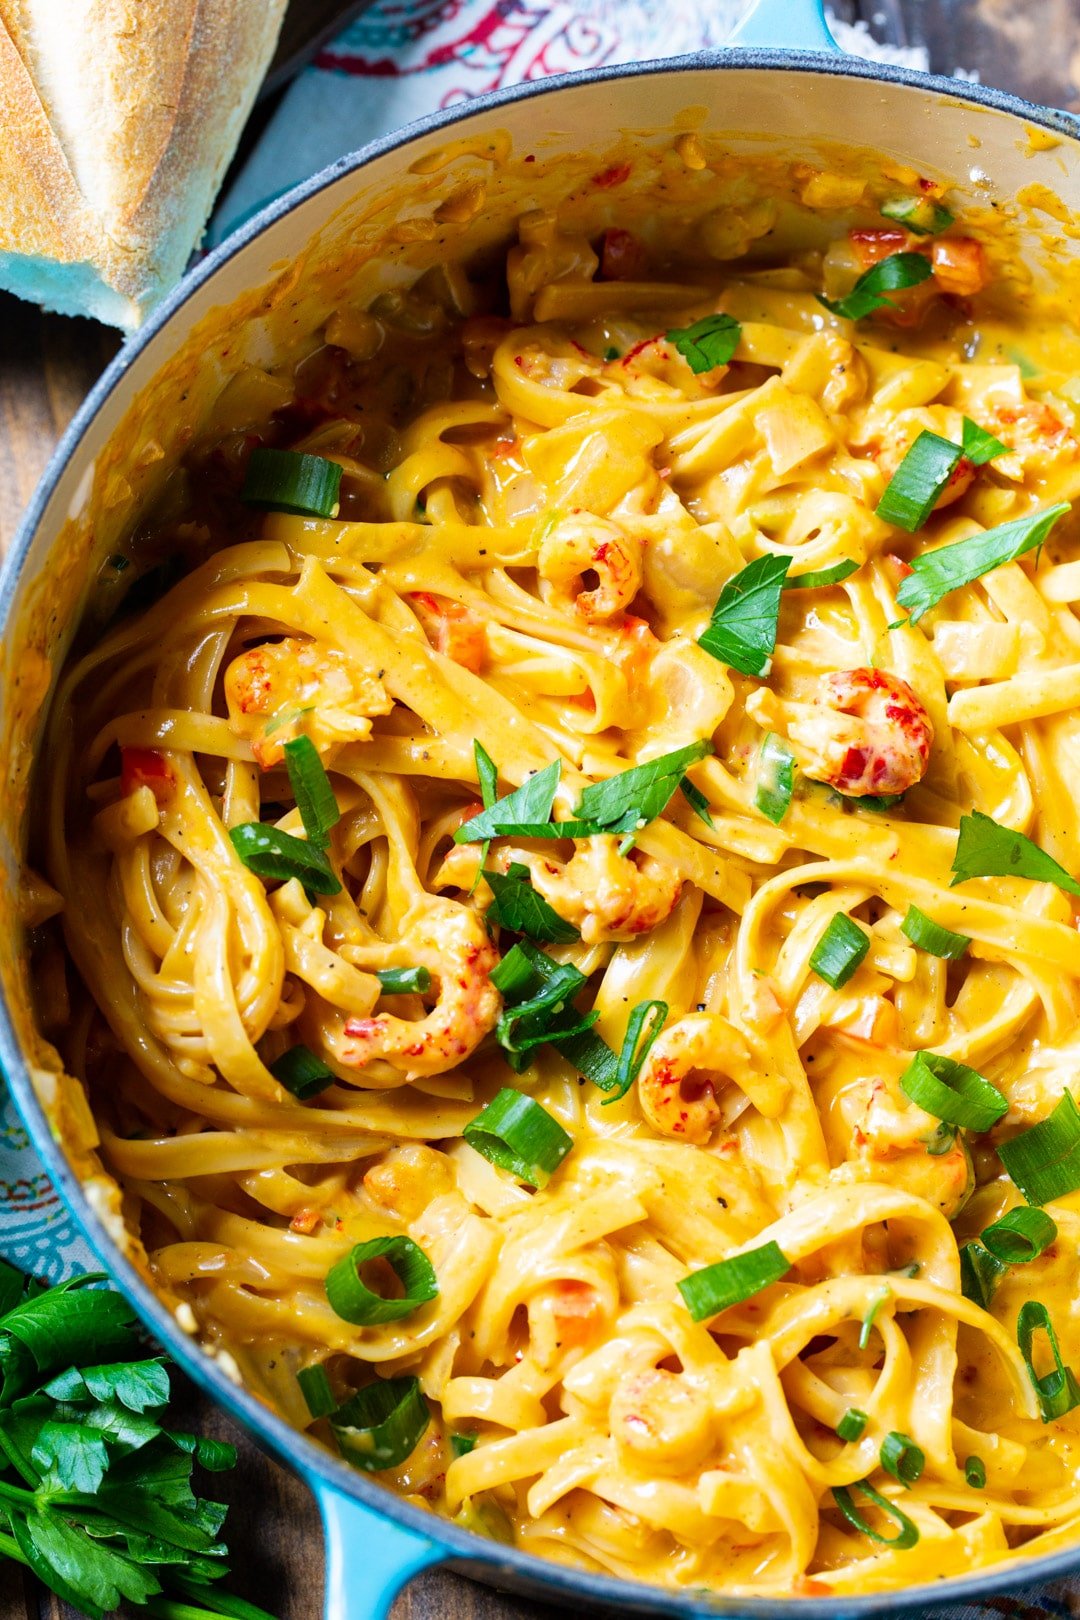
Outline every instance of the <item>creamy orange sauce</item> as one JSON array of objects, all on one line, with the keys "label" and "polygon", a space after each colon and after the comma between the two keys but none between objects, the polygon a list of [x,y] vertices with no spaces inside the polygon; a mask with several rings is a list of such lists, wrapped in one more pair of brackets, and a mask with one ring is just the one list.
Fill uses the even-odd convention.
[{"label": "creamy orange sauce", "polygon": [[[961,1291],[960,1248],[1023,1200],[996,1148],[1049,1115],[1075,1076],[1080,996],[1075,897],[1063,886],[1018,875],[951,881],[960,820],[978,811],[1080,873],[1078,550],[1070,514],[1040,548],[961,584],[919,619],[904,613],[904,584],[920,556],[1073,499],[1080,485],[1073,340],[1033,297],[977,219],[915,237],[868,209],[919,178],[800,165],[771,193],[727,175],[725,202],[695,222],[697,247],[628,209],[598,231],[582,229],[576,204],[525,215],[510,253],[431,265],[407,285],[343,299],[304,353],[236,373],[139,532],[121,535],[98,585],[99,634],[85,633],[52,705],[38,857],[63,909],[36,934],[40,1029],[87,1088],[103,1159],[156,1285],[194,1313],[203,1340],[292,1421],[368,1468],[374,1443],[309,1412],[296,1376],[322,1366],[338,1406],[380,1377],[415,1381],[427,1426],[377,1477],[420,1503],[544,1555],[674,1587],[776,1595],[887,1590],[1047,1551],[1076,1538],[1075,1411],[1045,1421],[1015,1331],[1021,1302],[1039,1298],[1076,1367],[1077,1194],[1049,1204],[1058,1235],[1037,1259],[1007,1268],[985,1310]],[[618,1055],[634,1008],[661,1003],[652,1044],[624,1096],[613,1099],[549,1041],[510,1066],[498,965],[523,930],[502,913],[500,878],[542,901],[547,956],[580,972],[572,1003]],[[454,841],[481,801],[479,742],[505,795],[559,762],[554,820],[572,819],[590,786],[694,744],[682,791],[627,831]],[[335,890],[259,876],[229,834],[253,822],[309,837],[283,762],[299,738],[315,748],[342,814],[328,837]],[[406,1237],[431,1262],[438,1293],[398,1320],[358,1325],[335,1310],[325,1280],[357,1244]],[[771,654],[752,676],[709,648],[709,623],[725,585],[766,557],[790,558],[790,578],[855,565],[842,581],[782,593]],[[572,1144],[535,1190],[465,1140],[467,1126],[506,1089],[533,1099]],[[253,448],[295,449],[341,466],[340,508],[327,519],[254,511],[239,495]],[[1001,442],[992,461],[959,460],[926,522],[912,535],[875,511],[920,432],[960,445],[965,418]],[[900,1083],[920,1050],[963,1062],[999,1093],[1007,1110],[992,1128],[945,1133]],[[760,1290],[697,1322],[678,1286],[688,1275],[771,1243],[789,1266]],[[933,273],[858,323],[824,309],[895,252],[923,254]],[[729,360],[693,370],[680,334],[720,312],[739,328]],[[830,985],[814,954],[836,916],[866,941],[850,978]],[[902,926],[912,907],[971,943],[953,963],[916,946]],[[302,1100],[272,1070],[298,1045],[327,1067],[327,1088]],[[893,1435],[923,1456],[910,1487],[882,1464]],[[766,745],[790,763],[790,797],[778,816]],[[428,988],[387,994],[379,973],[424,969]],[[616,153],[589,178],[614,195],[627,178]],[[688,132],[674,157],[691,178],[706,155]],[[788,242],[795,209],[816,213],[817,239]],[[836,1435],[851,1408],[868,1420],[856,1439]],[[386,1268],[363,1274],[382,1293],[398,1288]]]}]

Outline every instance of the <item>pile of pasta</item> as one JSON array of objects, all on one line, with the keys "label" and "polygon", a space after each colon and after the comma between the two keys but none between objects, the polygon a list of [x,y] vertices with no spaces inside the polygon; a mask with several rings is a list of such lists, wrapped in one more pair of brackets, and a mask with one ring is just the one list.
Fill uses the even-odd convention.
[{"label": "pile of pasta", "polygon": [[[249,374],[234,385],[273,407],[259,432],[220,430],[187,467],[188,506],[158,536],[194,563],[154,604],[128,610],[67,668],[51,713],[42,857],[85,995],[42,947],[41,1018],[71,1071],[86,1080],[106,1161],[159,1285],[209,1346],[292,1421],[413,1500],[543,1556],[672,1587],[755,1594],[853,1593],[908,1586],[1072,1544],[1080,1528],[1076,1410],[1080,1047],[1080,550],[1067,504],[1080,492],[1080,447],[1066,369],[1030,314],[983,312],[981,249],[946,221],[842,237],[826,256],[740,275],[649,272],[642,244],[615,230],[597,247],[531,215],[507,264],[509,314],[476,309],[457,270],[337,317],[295,377]],[[242,483],[253,441],[272,486],[282,451],[330,467],[329,495]]]}]

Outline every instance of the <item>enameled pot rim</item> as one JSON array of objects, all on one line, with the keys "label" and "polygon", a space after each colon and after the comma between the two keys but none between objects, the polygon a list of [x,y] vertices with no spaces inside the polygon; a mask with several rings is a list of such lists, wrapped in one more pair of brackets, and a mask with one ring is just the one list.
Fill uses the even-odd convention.
[{"label": "enameled pot rim", "polygon": [[[873,1616],[990,1599],[1008,1586],[1043,1584],[1075,1572],[1080,1565],[1080,1546],[1017,1565],[995,1565],[978,1575],[869,1595],[792,1598],[729,1598],[664,1589],[581,1571],[488,1540],[404,1502],[299,1434],[246,1389],[238,1388],[215,1361],[198,1347],[111,1239],[56,1140],[34,1091],[4,993],[0,990],[0,1064],[34,1144],[77,1223],[150,1329],[192,1379],[272,1454],[320,1492],[339,1492],[440,1549],[458,1565],[544,1590],[544,1595],[640,1612],[739,1616],[756,1620],[869,1620]],[[497,90],[451,109],[426,116],[346,156],[261,209],[191,270],[105,370],[61,439],[30,502],[0,573],[0,638],[10,632],[20,579],[34,539],[59,481],[97,414],[123,384],[135,359],[201,289],[254,240],[297,207],[378,158],[504,106],[594,84],[666,74],[763,70],[875,81],[1008,114],[1077,144],[1080,125],[1072,116],[978,84],[929,75],[894,65],[816,52],[745,47],[600,68]]]}]

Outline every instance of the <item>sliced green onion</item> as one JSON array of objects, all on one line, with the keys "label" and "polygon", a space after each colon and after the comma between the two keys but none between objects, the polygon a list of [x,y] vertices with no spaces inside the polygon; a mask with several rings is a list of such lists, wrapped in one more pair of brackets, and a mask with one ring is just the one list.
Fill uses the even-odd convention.
[{"label": "sliced green onion", "polygon": [[883,1307],[892,1300],[893,1296],[891,1288],[886,1286],[878,1290],[873,1297],[861,1322],[858,1343],[859,1350],[867,1349],[877,1317]]},{"label": "sliced green onion", "polygon": [[875,264],[860,276],[849,293],[839,300],[831,300],[819,295],[819,301],[834,314],[856,321],[891,303],[883,294],[890,291],[906,290],[930,278],[934,272],[930,259],[921,253],[906,251],[893,254]]},{"label": "sliced green onion", "polygon": [[477,1435],[469,1434],[456,1432],[449,1435],[452,1457],[456,1459],[472,1452],[477,1444]]},{"label": "sliced green onion", "polygon": [[341,882],[332,869],[324,851],[309,842],[295,837],[275,827],[257,822],[249,822],[229,829],[229,837],[238,856],[247,867],[261,878],[284,881],[297,878],[311,893],[329,895],[341,891]]},{"label": "sliced green onion", "polygon": [[974,1489],[981,1490],[986,1486],[986,1471],[985,1466],[981,1459],[973,1455],[967,1458],[964,1464],[965,1482]]},{"label": "sliced green onion", "polygon": [[962,1295],[984,1310],[988,1310],[1000,1279],[1008,1268],[979,1243],[972,1241],[962,1245],[959,1251]]},{"label": "sliced green onion", "polygon": [[694,1272],[678,1282],[677,1286],[694,1322],[701,1322],[753,1296],[766,1287],[784,1277],[790,1269],[791,1263],[773,1240],[765,1244]]},{"label": "sliced green onion", "polygon": [[529,986],[535,971],[523,946],[516,943],[490,973],[490,981],[508,1004],[513,1005],[518,998]]},{"label": "sliced green onion", "polygon": [[998,1147],[998,1153],[1007,1173],[1030,1205],[1040,1205],[1065,1196],[1080,1188],[1080,1112],[1070,1091],[1065,1091],[1057,1105],[1047,1118]]},{"label": "sliced green onion", "polygon": [[520,1073],[527,1066],[532,1048],[549,1043],[586,1077],[607,1091],[616,1085],[618,1058],[592,1030],[598,1014],[577,1015],[570,1004],[587,979],[573,964],[559,964],[529,942],[522,942],[506,955],[490,977],[504,997],[505,1007],[495,1031],[510,1066]]},{"label": "sliced green onion", "polygon": [[1042,375],[1044,368],[1035,362],[1017,346],[1007,346],[1003,351],[1011,362],[1017,366],[1021,376],[1025,381]]},{"label": "sliced green onion", "polygon": [[573,1139],[547,1111],[532,1098],[511,1088],[503,1088],[482,1112],[464,1128],[463,1135],[465,1141],[498,1168],[508,1171],[532,1187],[543,1187],[573,1146]]},{"label": "sliced green onion", "polygon": [[407,1376],[383,1380],[379,1379],[362,1389],[332,1415],[329,1420],[343,1456],[353,1466],[365,1471],[377,1471],[398,1466],[411,1454],[428,1427],[430,1414],[416,1377]]},{"label": "sliced green onion", "polygon": [[925,1467],[925,1453],[910,1437],[898,1431],[889,1431],[880,1447],[880,1463],[883,1468],[908,1489],[917,1482]]},{"label": "sliced green onion", "polygon": [[707,316],[685,329],[677,329],[666,332],[666,337],[688,363],[693,373],[700,374],[729,362],[735,354],[741,335],[741,324],[728,314],[715,313]]},{"label": "sliced green onion", "polygon": [[259,447],[252,451],[240,497],[246,504],[267,510],[328,517],[335,515],[339,499],[342,468],[338,463],[310,454]]},{"label": "sliced green onion", "polygon": [[311,1416],[316,1419],[326,1416],[335,1411],[337,1404],[325,1368],[321,1363],[300,1370],[296,1377]]},{"label": "sliced green onion", "polygon": [[827,568],[787,577],[782,590],[812,589],[831,586],[841,582],[857,572],[861,565],[853,559],[845,559],[840,562]]},{"label": "sliced green onion", "polygon": [[837,1426],[836,1432],[839,1439],[846,1443],[852,1443],[860,1439],[869,1421],[868,1415],[865,1411],[853,1407],[846,1411]]},{"label": "sliced green onion", "polygon": [[930,196],[899,196],[884,200],[879,207],[882,216],[898,222],[915,235],[935,235],[948,229],[954,222],[954,216],[950,211]]},{"label": "sliced green onion", "polygon": [[1053,1219],[1040,1208],[1022,1207],[1012,1210],[982,1231],[981,1238],[986,1249],[999,1260],[1008,1264],[1023,1264],[1031,1262],[1044,1252],[1057,1238],[1058,1228]]},{"label": "sliced green onion", "polygon": [[[1028,1300],[1022,1305],[1017,1318],[1017,1335],[1019,1347],[1035,1392],[1043,1422],[1048,1423],[1080,1405],[1080,1388],[1072,1371],[1063,1363],[1057,1338],[1048,1310],[1039,1300]],[[1055,1370],[1040,1377],[1035,1371],[1032,1356],[1033,1337],[1041,1329],[1045,1331],[1055,1364]]]},{"label": "sliced green onion", "polygon": [[396,968],[377,970],[375,975],[379,981],[384,994],[426,993],[431,989],[432,981],[430,970],[423,966],[407,968]]},{"label": "sliced green onion", "polygon": [[284,727],[292,725],[298,721],[305,715],[314,711],[315,705],[310,704],[300,707],[282,710],[264,725],[264,735],[268,737]]},{"label": "sliced green onion", "polygon": [[492,981],[504,996],[505,1010],[495,1031],[511,1067],[521,1073],[528,1061],[526,1054],[535,1046],[547,1042],[586,1078],[605,1091],[616,1087],[619,1057],[591,1028],[598,1015],[594,1012],[579,1018],[569,1004],[586,982],[586,976],[571,964],[559,964],[529,942],[522,942],[509,951],[491,974]]},{"label": "sliced green onion", "polygon": [[961,447],[925,429],[916,438],[899,464],[875,510],[880,519],[913,534],[924,525],[953,474],[961,458]]},{"label": "sliced green onion", "polygon": [[544,957],[545,968],[539,971],[531,969],[535,976],[528,987],[540,986],[525,1000],[519,994],[511,1001],[509,997],[496,1027],[497,1040],[508,1054],[524,1053],[548,1041],[553,1035],[578,1033],[597,1020],[594,1014],[588,1023],[572,1014],[571,1023],[560,1025],[561,1016],[571,1005],[572,999],[586,983],[585,976],[572,964],[557,964]]},{"label": "sliced green onion", "polygon": [[306,1046],[299,1044],[288,1049],[268,1065],[270,1072],[281,1085],[300,1101],[306,1101],[325,1090],[335,1081],[334,1072]]},{"label": "sliced green onion", "polygon": [[784,740],[773,732],[764,737],[759,758],[755,797],[756,808],[774,824],[780,825],[790,805],[793,792],[795,768],[794,756]]},{"label": "sliced green onion", "polygon": [[563,1043],[589,1035],[600,1014],[595,1011],[579,1016],[571,1007],[554,1013],[549,1022],[541,1018],[533,1034],[526,1033],[527,1025],[516,1031],[503,1043],[506,1060],[515,1073],[523,1073],[531,1061],[530,1053],[541,1045],[554,1045],[560,1050]]},{"label": "sliced green onion", "polygon": [[901,930],[911,943],[928,954],[943,960],[957,960],[965,954],[971,943],[971,938],[954,932],[935,922],[917,907],[911,904],[901,925]]},{"label": "sliced green onion", "polygon": [[591,1029],[564,1036],[551,1035],[549,1042],[582,1076],[604,1091],[612,1091],[618,1083],[618,1055]]},{"label": "sliced green onion", "polygon": [[283,751],[289,778],[309,843],[319,848],[327,848],[330,832],[340,819],[341,814],[329,779],[317,750],[308,735],[300,735],[284,744]]},{"label": "sliced green onion", "polygon": [[904,794],[880,795],[839,796],[846,799],[847,803],[860,809],[876,812],[886,812],[903,802]]},{"label": "sliced green onion", "polygon": [[693,784],[688,778],[684,777],[679,786],[681,792],[695,813],[710,829],[715,830],[715,824],[710,813],[708,796]]},{"label": "sliced green onion", "polygon": [[[874,1489],[865,1479],[854,1483],[849,1487],[833,1487],[832,1492],[836,1505],[847,1521],[858,1531],[874,1542],[898,1550],[907,1550],[916,1545],[919,1539],[919,1532],[915,1524],[905,1513]],[[850,1492],[857,1490],[900,1526],[898,1534],[892,1537],[883,1535],[873,1529],[855,1506]]]},{"label": "sliced green onion", "polygon": [[[492,975],[508,1006],[513,1007],[518,1015],[554,1007],[577,993],[587,982],[586,976],[573,963],[560,963],[528,941],[522,941],[507,954]],[[522,973],[522,963],[528,970],[528,979]],[[505,981],[512,976],[512,985]]]},{"label": "sliced green onion", "polygon": [[952,591],[1041,546],[1056,522],[1071,510],[1069,503],[1060,502],[995,528],[922,553],[911,560],[912,572],[903,579],[897,592],[897,603],[909,612],[910,622],[914,623]]},{"label": "sliced green onion", "polygon": [[[325,1290],[332,1309],[343,1320],[358,1325],[368,1326],[402,1319],[439,1296],[439,1288],[435,1272],[426,1254],[410,1237],[400,1235],[369,1239],[357,1245],[332,1267],[325,1280]],[[387,1298],[370,1289],[361,1278],[360,1269],[363,1264],[380,1257],[386,1260],[405,1291],[401,1298]]]},{"label": "sliced green onion", "polygon": [[661,1000],[651,1000],[637,1004],[629,1015],[624,1040],[618,1059],[615,1081],[611,1096],[605,1099],[603,1107],[625,1096],[637,1079],[643,1065],[669,1014],[669,1005]]},{"label": "sliced green onion", "polygon": [[981,466],[1001,455],[1009,453],[1009,447],[969,418],[964,416],[962,427],[962,449],[964,458],[975,466]]},{"label": "sliced green onion", "polygon": [[928,1113],[945,1122],[978,1132],[987,1131],[1008,1112],[1008,1102],[1002,1093],[974,1070],[940,1054],[919,1051],[900,1079],[900,1087],[909,1098]]},{"label": "sliced green onion", "polygon": [[488,1495],[482,1494],[475,1497],[466,1497],[452,1521],[458,1526],[492,1542],[511,1547],[516,1544],[514,1531],[504,1509]]},{"label": "sliced green onion", "polygon": [[926,1151],[929,1156],[943,1156],[951,1152],[955,1144],[957,1135],[957,1127],[941,1121],[926,1140]]},{"label": "sliced green onion", "polygon": [[839,989],[849,981],[869,951],[870,939],[866,932],[843,913],[835,913],[810,956],[810,969],[834,989]]}]

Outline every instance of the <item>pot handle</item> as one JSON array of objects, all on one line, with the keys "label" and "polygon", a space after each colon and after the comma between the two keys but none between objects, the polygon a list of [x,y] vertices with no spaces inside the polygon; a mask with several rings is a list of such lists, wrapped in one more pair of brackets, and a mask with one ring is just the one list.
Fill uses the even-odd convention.
[{"label": "pot handle", "polygon": [[839,49],[826,24],[823,0],[757,0],[730,37],[728,44],[762,48],[821,51],[836,54]]},{"label": "pot handle", "polygon": [[401,1526],[324,1481],[311,1480],[324,1528],[326,1557],[324,1620],[384,1620],[399,1592],[414,1575],[446,1558],[445,1550],[421,1534]]}]

